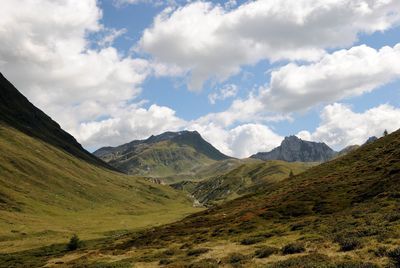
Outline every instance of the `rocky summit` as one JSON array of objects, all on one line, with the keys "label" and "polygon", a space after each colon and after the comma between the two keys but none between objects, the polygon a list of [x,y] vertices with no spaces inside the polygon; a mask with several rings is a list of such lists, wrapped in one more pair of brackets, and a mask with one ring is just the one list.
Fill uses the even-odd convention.
[{"label": "rocky summit", "polygon": [[324,162],[330,159],[335,156],[336,152],[324,143],[320,143],[308,141],[305,141],[295,136],[289,136],[284,139],[279,147],[276,148],[269,152],[261,152],[251,156],[253,158],[264,160],[280,160],[290,162]]}]

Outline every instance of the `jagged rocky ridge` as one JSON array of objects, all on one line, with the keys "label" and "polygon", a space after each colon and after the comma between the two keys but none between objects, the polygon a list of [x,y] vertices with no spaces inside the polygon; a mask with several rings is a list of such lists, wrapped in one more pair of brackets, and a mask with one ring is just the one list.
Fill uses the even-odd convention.
[{"label": "jagged rocky ridge", "polygon": [[289,136],[284,139],[279,147],[276,148],[269,152],[261,152],[251,156],[253,158],[264,160],[280,160],[290,162],[323,162],[327,161],[335,156],[336,152],[324,143],[320,143],[308,141],[305,141],[295,136]]}]

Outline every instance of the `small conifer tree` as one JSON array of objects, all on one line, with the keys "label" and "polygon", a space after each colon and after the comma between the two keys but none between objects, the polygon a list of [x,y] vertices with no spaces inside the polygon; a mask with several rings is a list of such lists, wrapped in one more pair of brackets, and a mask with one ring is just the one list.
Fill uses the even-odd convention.
[{"label": "small conifer tree", "polygon": [[79,248],[81,244],[81,240],[79,238],[75,233],[71,238],[68,244],[67,243],[67,248],[69,251],[73,251]]},{"label": "small conifer tree", "polygon": [[388,135],[388,131],[385,129],[383,133],[383,136],[387,136]]}]

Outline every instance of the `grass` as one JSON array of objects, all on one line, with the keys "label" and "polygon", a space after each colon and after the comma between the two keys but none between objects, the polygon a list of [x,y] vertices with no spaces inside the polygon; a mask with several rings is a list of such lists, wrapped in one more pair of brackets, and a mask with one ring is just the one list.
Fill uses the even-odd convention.
[{"label": "grass", "polygon": [[[103,249],[102,254],[111,254],[117,250],[119,255],[130,254],[130,262],[152,263],[158,260],[154,253],[172,245],[180,250],[168,259],[172,267],[184,264],[197,263],[203,259],[227,265],[250,267],[395,267],[399,255],[397,247],[400,242],[400,222],[399,217],[400,185],[398,180],[400,175],[400,130],[371,144],[362,147],[342,157],[309,169],[305,172],[274,184],[261,185],[257,192],[211,208],[209,210],[191,215],[180,221],[140,232],[124,235],[116,240],[117,246]],[[257,258],[256,251],[268,247],[282,249],[276,253],[266,252],[265,258]],[[206,247],[209,251],[199,256],[188,256],[187,252]],[[80,263],[84,264],[94,262],[96,258],[88,259]]]},{"label": "grass", "polygon": [[228,200],[232,200],[242,196],[256,192],[260,185],[270,185],[275,184],[287,178],[291,172],[294,174],[298,174],[317,164],[315,163],[292,163],[276,160],[263,162],[265,161],[249,161],[230,171],[225,174],[215,176],[199,182],[194,186],[188,185],[187,190],[199,201],[207,205],[219,204]]},{"label": "grass", "polygon": [[5,125],[0,125],[0,252],[14,252],[38,247],[55,243],[66,243],[72,234],[76,233],[84,240],[99,238],[109,235],[125,233],[129,230],[137,230],[174,221],[199,210],[192,207],[192,202],[184,194],[174,190],[169,187],[150,183],[139,177],[125,175],[92,165],[40,140],[28,136],[19,131]]}]

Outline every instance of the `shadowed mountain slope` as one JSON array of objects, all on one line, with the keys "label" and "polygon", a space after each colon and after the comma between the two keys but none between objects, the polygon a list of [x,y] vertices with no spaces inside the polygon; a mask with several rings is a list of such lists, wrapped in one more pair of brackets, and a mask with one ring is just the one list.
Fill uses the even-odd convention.
[{"label": "shadowed mountain slope", "polygon": [[39,139],[86,161],[93,164],[104,167],[114,169],[82,148],[82,147],[75,139],[75,138],[63,130],[59,125],[43,112],[37,108],[24,96],[0,73],[0,121],[28,135]]}]

